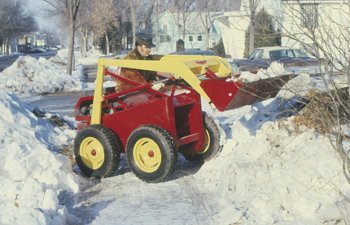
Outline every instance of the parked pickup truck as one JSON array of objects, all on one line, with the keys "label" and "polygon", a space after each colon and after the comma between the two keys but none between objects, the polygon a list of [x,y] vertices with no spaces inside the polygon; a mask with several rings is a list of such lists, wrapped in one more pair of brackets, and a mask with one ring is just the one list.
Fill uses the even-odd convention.
[{"label": "parked pickup truck", "polygon": [[294,49],[286,47],[274,46],[270,47],[263,47],[257,48],[251,53],[247,59],[234,59],[231,63],[236,65],[240,71],[248,71],[253,73],[257,73],[261,69],[267,69],[272,62],[277,62],[283,64],[285,69],[285,73],[292,74],[299,74],[304,72],[312,75],[317,74],[321,74],[323,70],[322,69],[320,61],[318,59],[310,57],[304,52],[300,49]]}]

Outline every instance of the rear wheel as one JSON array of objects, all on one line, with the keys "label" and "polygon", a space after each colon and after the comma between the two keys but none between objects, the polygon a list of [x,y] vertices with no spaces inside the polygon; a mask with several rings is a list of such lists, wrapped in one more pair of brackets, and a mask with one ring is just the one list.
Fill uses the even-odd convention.
[{"label": "rear wheel", "polygon": [[205,113],[203,113],[204,124],[205,128],[205,143],[203,147],[203,150],[197,154],[194,155],[184,154],[184,157],[189,161],[196,163],[202,163],[209,160],[213,158],[221,151],[222,147],[220,144],[220,133],[218,128],[213,118],[209,116]]},{"label": "rear wheel", "polygon": [[118,167],[119,163],[121,148],[116,136],[110,130],[99,125],[94,125],[83,129],[78,133],[74,141],[74,153],[77,164],[84,175],[88,177],[107,177],[112,175]]},{"label": "rear wheel", "polygon": [[126,147],[126,151],[128,164],[131,170],[137,177],[146,182],[160,182],[166,180],[171,173],[173,172],[177,158],[177,152],[173,138],[167,131],[161,128],[153,126],[143,126],[138,128],[132,133],[128,139]]}]

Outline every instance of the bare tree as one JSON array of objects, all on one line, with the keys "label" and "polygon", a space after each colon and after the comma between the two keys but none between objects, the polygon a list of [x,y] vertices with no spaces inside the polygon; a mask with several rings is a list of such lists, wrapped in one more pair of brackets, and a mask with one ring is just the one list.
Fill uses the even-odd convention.
[{"label": "bare tree", "polygon": [[174,10],[171,10],[173,13],[174,18],[178,28],[179,34],[181,33],[182,34],[182,38],[184,41],[186,36],[187,30],[187,24],[189,16],[190,15],[189,12],[193,11],[195,3],[194,1],[186,0],[178,0],[180,1],[175,1],[173,2],[173,6]]},{"label": "bare tree", "polygon": [[92,1],[85,1],[80,4],[80,9],[78,12],[77,31],[78,29],[80,40],[80,51],[81,57],[86,57],[86,53],[88,49],[88,38],[92,30],[92,28],[91,21],[93,5],[92,7]]},{"label": "bare tree", "polygon": [[143,29],[150,31],[151,31],[152,27],[151,21],[151,17],[155,8],[155,10],[159,10],[159,3],[157,6],[157,0],[141,0],[143,1],[135,0],[126,0],[122,1],[117,1],[118,9],[122,9],[127,12],[125,14],[125,12],[120,14],[123,18],[121,19],[132,22],[131,23],[132,29],[133,43],[134,46],[135,42],[135,35],[138,30]]},{"label": "bare tree", "polygon": [[54,15],[59,15],[66,25],[68,30],[68,53],[67,72],[68,74],[72,74],[72,72],[75,66],[74,59],[75,34],[77,21],[77,17],[81,0],[41,0],[43,1],[47,3],[48,3],[51,8],[50,12]]},{"label": "bare tree", "polygon": [[250,29],[249,36],[249,52],[252,52],[255,47],[255,39],[256,21],[256,17],[258,10],[258,8],[263,4],[261,3],[265,0],[249,0],[248,5],[244,5],[243,7],[248,11],[250,20],[249,29]]},{"label": "bare tree", "polygon": [[3,0],[0,6],[0,35],[2,42],[2,53],[9,54],[10,49],[9,48],[10,40],[32,31],[37,30],[37,25],[34,18],[30,15],[29,15],[24,12],[23,5],[22,1],[18,0]]},{"label": "bare tree", "polygon": [[99,0],[91,0],[90,5],[91,16],[90,19],[90,24],[95,35],[99,37],[100,36],[104,36],[106,41],[106,53],[108,56],[110,47],[109,44],[109,39],[107,31],[110,27],[115,27],[117,26],[118,18],[118,14],[114,4],[114,0],[105,0],[103,5]]},{"label": "bare tree", "polygon": [[145,28],[150,30],[152,27],[152,18],[153,14],[158,12],[159,13],[161,9],[160,5],[161,3],[163,8],[164,7],[167,5],[163,5],[168,1],[152,0],[144,0],[143,7],[142,5],[143,10],[141,10],[143,21],[144,22],[142,22]]},{"label": "bare tree", "polygon": [[211,31],[214,22],[215,16],[214,18],[215,14],[213,13],[223,10],[222,5],[218,0],[199,0],[197,6],[202,24],[205,30],[205,34],[206,48],[209,49],[210,29]]},{"label": "bare tree", "polygon": [[170,0],[162,0],[164,1],[158,0],[153,0],[153,2],[151,4],[152,7],[149,9],[152,9],[152,11],[150,10],[148,21],[152,21],[152,16],[155,18],[156,22],[156,26],[155,30],[152,31],[155,32],[157,38],[155,38],[156,45],[157,51],[158,49],[160,38],[160,22],[159,24],[161,14],[165,12],[165,11],[169,9],[171,2]]},{"label": "bare tree", "polygon": [[133,47],[135,43],[135,36],[138,22],[137,21],[137,13],[139,9],[140,6],[137,0],[129,0],[128,3],[129,5],[130,15],[132,26],[133,42]]},{"label": "bare tree", "polygon": [[343,162],[343,173],[350,184],[350,152],[349,147],[350,137],[349,133],[350,125],[350,103],[349,99],[350,93],[350,39],[349,41],[350,31],[349,27],[350,21],[350,6],[334,3],[334,5],[324,4],[313,1],[296,1],[285,3],[285,8],[284,23],[282,23],[283,33],[284,37],[289,39],[290,44],[298,45],[305,49],[319,59],[324,65],[324,74],[321,78],[325,89],[322,93],[310,94],[311,110],[304,114],[304,123],[329,136],[331,142]]}]

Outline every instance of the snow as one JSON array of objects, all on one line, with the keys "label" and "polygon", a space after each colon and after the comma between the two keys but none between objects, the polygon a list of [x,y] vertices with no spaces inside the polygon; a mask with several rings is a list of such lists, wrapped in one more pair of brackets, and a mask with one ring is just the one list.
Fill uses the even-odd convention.
[{"label": "snow", "polygon": [[1,89],[5,90],[9,93],[15,93],[19,96],[28,96],[41,94],[46,93],[62,92],[64,89],[65,91],[72,90],[80,90],[82,85],[79,79],[73,79],[76,78],[66,74],[62,73],[62,69],[58,65],[51,62],[43,58],[36,59],[29,56],[21,56],[13,64],[2,72],[2,81],[0,85]]},{"label": "snow", "polygon": [[[203,108],[222,126],[220,132],[223,139],[223,150],[216,158],[199,167],[190,163],[180,156],[175,172],[169,181],[156,184],[143,183],[129,171],[124,154],[118,170],[114,176],[98,180],[83,178],[62,150],[72,145],[76,132],[72,126],[73,118],[63,118],[67,122],[62,126],[53,125],[53,114],[39,112],[19,98],[36,95],[46,92],[77,90],[87,86],[79,80],[78,69],[72,76],[66,75],[62,66],[65,62],[64,54],[60,54],[56,57],[49,60],[22,57],[12,66],[0,73],[2,89],[0,93],[0,127],[2,131],[2,138],[0,142],[0,180],[2,188],[0,194],[0,224],[105,224],[228,224],[350,224],[350,187],[342,172],[342,163],[326,137],[306,128],[301,132],[294,129],[292,115],[282,113],[288,104],[292,104],[295,91],[301,94],[306,93],[307,87],[319,88],[319,80],[311,78],[307,74],[301,75],[289,82],[290,87],[281,91],[277,97],[254,105],[224,112],[215,111],[203,101]],[[263,73],[274,76],[271,71],[283,70],[277,65]]]},{"label": "snow", "polygon": [[256,73],[258,74],[251,73],[248,71],[242,71],[240,77],[239,75],[239,80],[246,82],[251,82],[256,81],[261,79],[265,79],[275,77],[282,76],[280,75],[286,74],[285,70],[284,69],[283,64],[276,62],[272,62],[269,68],[265,69],[261,69]]},{"label": "snow", "polygon": [[[16,96],[0,91],[0,125],[2,132],[2,137],[0,145],[0,166],[1,164],[0,177],[2,187],[0,195],[0,224],[64,224],[67,219],[67,213],[65,207],[60,205],[58,197],[63,190],[75,193],[77,193],[79,187],[73,175],[67,158],[60,156],[55,153],[55,149],[68,142],[74,135],[74,130],[65,128],[58,128],[54,126],[45,118],[38,118],[31,112],[29,107],[20,101]],[[62,137],[58,139],[55,137]]]}]

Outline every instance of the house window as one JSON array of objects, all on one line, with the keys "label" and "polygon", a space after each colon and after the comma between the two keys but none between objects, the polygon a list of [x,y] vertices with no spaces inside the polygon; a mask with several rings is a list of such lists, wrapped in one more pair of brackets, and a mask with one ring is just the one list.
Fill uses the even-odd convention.
[{"label": "house window", "polygon": [[302,23],[302,26],[308,28],[315,29],[318,25],[318,4],[301,4]]},{"label": "house window", "polygon": [[189,41],[193,42],[191,41],[193,41],[193,36],[189,36]]},{"label": "house window", "polygon": [[197,39],[198,41],[202,41],[202,36],[198,36]]}]

